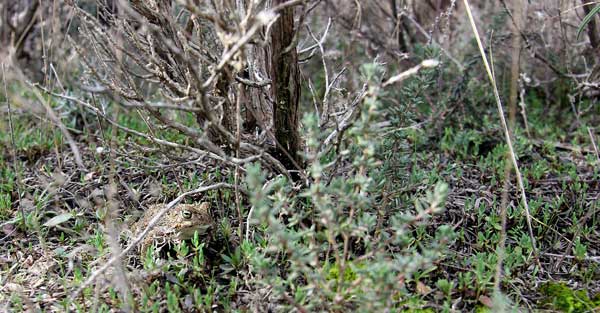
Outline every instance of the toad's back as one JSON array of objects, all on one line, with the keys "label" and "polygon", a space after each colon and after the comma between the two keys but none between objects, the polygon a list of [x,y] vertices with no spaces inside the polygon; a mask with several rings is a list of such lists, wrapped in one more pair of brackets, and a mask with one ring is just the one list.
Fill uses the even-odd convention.
[{"label": "toad's back", "polygon": [[[159,247],[169,242],[178,242],[192,237],[197,230],[199,235],[206,235],[213,223],[212,218],[210,214],[208,201],[200,204],[182,204],[172,207],[150,231],[142,241],[140,245],[141,252],[145,251],[147,247],[153,244]],[[165,205],[150,205],[143,216],[132,226],[134,234],[137,235],[145,229],[149,223]]]}]

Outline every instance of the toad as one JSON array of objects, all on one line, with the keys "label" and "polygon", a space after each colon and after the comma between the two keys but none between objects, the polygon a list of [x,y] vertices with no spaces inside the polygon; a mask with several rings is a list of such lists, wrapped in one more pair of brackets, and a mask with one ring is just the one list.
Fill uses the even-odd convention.
[{"label": "toad", "polygon": [[[166,245],[180,243],[182,240],[191,239],[196,231],[201,236],[207,236],[213,224],[212,218],[210,214],[208,201],[198,204],[180,204],[172,207],[141,241],[139,245],[139,251],[143,257],[148,247],[154,244],[158,251]],[[132,232],[137,235],[144,230],[152,219],[165,205],[157,204],[148,207],[144,214],[137,222],[132,225]]]}]

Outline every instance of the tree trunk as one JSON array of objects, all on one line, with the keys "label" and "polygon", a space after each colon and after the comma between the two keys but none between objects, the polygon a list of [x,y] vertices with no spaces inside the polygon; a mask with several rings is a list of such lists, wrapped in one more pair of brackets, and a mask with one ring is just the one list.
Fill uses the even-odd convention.
[{"label": "tree trunk", "polygon": [[[294,7],[288,7],[280,12],[280,17],[273,25],[271,33],[271,59],[270,69],[272,82],[273,110],[274,131],[277,144],[275,156],[287,169],[296,169],[296,165],[300,163],[300,158],[297,154],[300,150],[300,138],[298,132],[298,107],[300,95],[300,80],[297,51],[295,47],[287,49],[292,43],[294,35]],[[285,0],[273,0],[273,6],[286,2]]]}]

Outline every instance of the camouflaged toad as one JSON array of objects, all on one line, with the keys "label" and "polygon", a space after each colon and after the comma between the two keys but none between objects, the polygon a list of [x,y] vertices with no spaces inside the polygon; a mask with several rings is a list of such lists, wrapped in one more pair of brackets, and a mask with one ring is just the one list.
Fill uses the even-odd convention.
[{"label": "camouflaged toad", "polygon": [[[170,209],[142,240],[139,245],[139,252],[143,257],[147,249],[152,245],[156,247],[155,252],[169,244],[177,244],[186,239],[191,239],[196,231],[201,236],[207,236],[214,223],[209,210],[209,203],[205,202],[200,204],[179,204]],[[132,231],[136,235],[143,231],[154,217],[165,205],[152,205],[146,210],[144,214],[132,227]]]}]

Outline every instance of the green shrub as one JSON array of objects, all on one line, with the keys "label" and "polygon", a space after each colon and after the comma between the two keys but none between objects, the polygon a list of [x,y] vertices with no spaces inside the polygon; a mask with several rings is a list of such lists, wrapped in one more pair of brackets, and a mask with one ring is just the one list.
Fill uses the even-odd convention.
[{"label": "green shrub", "polygon": [[[246,168],[246,182],[253,208],[252,225],[261,225],[262,232],[256,232],[251,240],[265,243],[249,255],[251,272],[257,277],[257,284],[273,289],[274,301],[285,304],[288,309],[302,307],[308,311],[353,309],[359,311],[378,311],[401,308],[401,303],[407,295],[404,281],[442,255],[453,235],[450,227],[439,227],[433,240],[415,245],[410,226],[424,222],[430,215],[441,212],[448,186],[442,183],[415,204],[416,215],[405,209],[385,207],[380,203],[382,188],[386,181],[379,158],[380,130],[376,127],[380,113],[380,91],[375,83],[380,81],[381,68],[371,63],[363,68],[364,75],[370,83],[366,96],[359,109],[359,116],[340,145],[339,152],[320,150],[323,134],[314,115],[305,116],[303,123],[306,129],[308,152],[305,156],[310,174],[306,188],[298,190],[284,177],[275,177],[269,180],[257,164]],[[337,162],[347,166],[345,176],[331,176]]]}]

